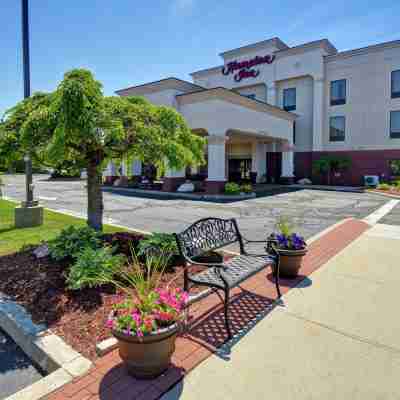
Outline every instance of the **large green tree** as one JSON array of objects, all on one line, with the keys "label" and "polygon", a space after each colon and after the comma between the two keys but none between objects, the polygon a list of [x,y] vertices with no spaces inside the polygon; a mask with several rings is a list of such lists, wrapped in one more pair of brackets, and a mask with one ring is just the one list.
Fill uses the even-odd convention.
[{"label": "large green tree", "polygon": [[102,92],[102,86],[88,70],[76,69],[66,73],[63,80],[53,93],[38,93],[20,102],[6,113],[0,125],[0,159],[5,160],[9,163],[22,158],[28,152],[34,161],[46,166],[54,166],[63,161],[70,161],[87,171],[88,225],[101,231],[103,218],[102,171],[111,159],[134,158],[157,164],[167,163],[169,167],[178,169],[188,165],[197,165],[203,163],[203,139],[193,134],[182,116],[173,108],[153,105],[141,97],[105,97]]}]

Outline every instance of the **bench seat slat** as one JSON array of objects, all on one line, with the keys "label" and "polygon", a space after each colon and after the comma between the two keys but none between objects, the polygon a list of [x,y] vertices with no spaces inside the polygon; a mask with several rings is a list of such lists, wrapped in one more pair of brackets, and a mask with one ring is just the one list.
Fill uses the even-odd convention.
[{"label": "bench seat slat", "polygon": [[228,283],[229,288],[233,288],[253,275],[254,275],[266,267],[275,263],[275,257],[270,255],[262,256],[256,256],[240,255],[232,258],[223,264],[225,268],[213,267],[207,269],[197,274],[189,276],[189,280],[196,284],[203,285],[211,285],[219,287],[223,290],[225,286],[223,279],[221,279],[220,273]]}]

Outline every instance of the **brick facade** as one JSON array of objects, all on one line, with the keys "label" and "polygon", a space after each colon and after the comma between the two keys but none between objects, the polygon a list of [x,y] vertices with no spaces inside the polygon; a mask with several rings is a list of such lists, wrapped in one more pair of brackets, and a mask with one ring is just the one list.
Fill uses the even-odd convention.
[{"label": "brick facade", "polygon": [[324,184],[328,183],[326,177],[313,176],[312,169],[312,162],[324,156],[348,157],[351,161],[351,166],[348,170],[340,172],[340,175],[334,176],[332,173],[331,180],[331,185],[353,185],[358,186],[364,183],[363,175],[376,175],[380,176],[383,174],[389,178],[392,174],[389,163],[392,160],[400,160],[400,150],[395,149],[391,150],[370,150],[348,151],[333,151],[311,152],[296,152],[294,155],[295,173],[296,179],[307,177],[312,179],[313,183]]}]

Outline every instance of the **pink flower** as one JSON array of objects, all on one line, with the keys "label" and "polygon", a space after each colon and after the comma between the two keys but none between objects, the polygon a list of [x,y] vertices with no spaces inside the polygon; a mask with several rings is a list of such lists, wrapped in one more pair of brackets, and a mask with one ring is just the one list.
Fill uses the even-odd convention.
[{"label": "pink flower", "polygon": [[189,294],[186,292],[184,292],[182,293],[180,298],[183,303],[186,304],[188,302],[189,298]]},{"label": "pink flower", "polygon": [[143,337],[143,333],[139,328],[136,333],[137,336],[139,337]]},{"label": "pink flower", "polygon": [[108,319],[106,323],[106,326],[111,329],[112,329],[114,325],[114,321],[112,319]]},{"label": "pink flower", "polygon": [[136,311],[132,313],[132,317],[138,327],[142,322],[142,319],[140,314]]}]

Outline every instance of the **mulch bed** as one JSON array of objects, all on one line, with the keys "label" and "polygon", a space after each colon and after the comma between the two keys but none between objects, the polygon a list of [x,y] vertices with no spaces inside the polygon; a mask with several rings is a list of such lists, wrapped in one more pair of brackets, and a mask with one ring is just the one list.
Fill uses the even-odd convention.
[{"label": "mulch bed", "polygon": [[[86,357],[92,360],[96,359],[95,344],[109,337],[110,332],[105,323],[114,302],[120,298],[121,292],[117,291],[112,287],[105,286],[97,288],[72,291],[67,289],[65,283],[65,274],[68,269],[68,263],[56,262],[49,258],[36,259],[31,250],[0,257],[0,292],[9,296],[24,307],[31,314],[33,322],[46,324],[53,332],[61,337],[76,350]],[[163,280],[164,285],[174,279],[173,284],[179,287],[183,287],[183,269],[180,265],[169,269],[164,275]]]}]

